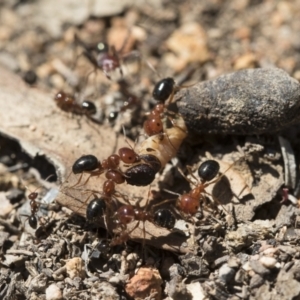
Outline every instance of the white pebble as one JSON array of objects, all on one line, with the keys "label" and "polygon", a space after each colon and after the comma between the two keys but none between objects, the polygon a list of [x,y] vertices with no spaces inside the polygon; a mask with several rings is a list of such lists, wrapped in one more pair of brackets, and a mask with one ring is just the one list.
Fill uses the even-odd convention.
[{"label": "white pebble", "polygon": [[51,284],[46,290],[46,300],[59,300],[63,298],[62,295],[62,293],[58,286],[55,284]]},{"label": "white pebble", "polygon": [[261,264],[267,268],[274,268],[277,262],[277,260],[275,258],[271,257],[264,256],[260,258],[260,260]]}]

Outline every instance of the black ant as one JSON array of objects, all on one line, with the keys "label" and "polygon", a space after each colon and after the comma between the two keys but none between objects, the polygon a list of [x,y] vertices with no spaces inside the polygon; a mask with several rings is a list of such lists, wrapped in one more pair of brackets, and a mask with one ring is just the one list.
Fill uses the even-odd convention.
[{"label": "black ant", "polygon": [[90,118],[92,115],[96,114],[97,110],[95,105],[92,101],[85,100],[80,104],[78,104],[74,96],[71,95],[62,91],[61,91],[56,94],[54,99],[58,107],[62,110],[66,112],[70,112],[79,115],[85,115]]}]

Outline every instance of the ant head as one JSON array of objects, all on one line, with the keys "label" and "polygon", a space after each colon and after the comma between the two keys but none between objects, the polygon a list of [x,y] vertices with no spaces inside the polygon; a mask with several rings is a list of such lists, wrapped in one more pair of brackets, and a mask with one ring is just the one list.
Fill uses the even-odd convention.
[{"label": "ant head", "polygon": [[30,216],[28,219],[28,222],[31,228],[36,229],[38,224],[38,222],[36,216],[32,215],[34,216]]},{"label": "ant head", "polygon": [[124,163],[128,164],[132,164],[138,161],[139,159],[138,155],[136,154],[134,150],[128,147],[123,147],[118,150],[118,155],[119,153],[120,158]]},{"label": "ant head", "polygon": [[218,173],[219,173],[220,167],[219,163],[217,161],[213,160],[207,160],[200,165],[198,169],[198,174],[200,178],[203,182],[210,181],[214,178],[215,178]]},{"label": "ant head", "polygon": [[115,215],[115,223],[118,224],[125,225],[131,223],[135,218],[135,213],[134,208],[130,205],[122,205],[117,211]]}]

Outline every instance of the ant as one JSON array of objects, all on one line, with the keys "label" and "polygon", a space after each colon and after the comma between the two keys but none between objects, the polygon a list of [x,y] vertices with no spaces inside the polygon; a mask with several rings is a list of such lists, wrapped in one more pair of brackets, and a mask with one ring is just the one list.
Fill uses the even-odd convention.
[{"label": "ant", "polygon": [[[177,206],[182,213],[189,215],[195,215],[199,208],[201,203],[204,199],[205,188],[220,179],[218,178],[213,180],[219,172],[220,166],[218,162],[214,160],[207,160],[200,165],[198,169],[198,174],[200,181],[196,185],[191,191],[180,196],[177,202]],[[191,181],[187,179],[189,182]]]},{"label": "ant", "polygon": [[[36,229],[38,224],[38,221],[36,215],[38,211],[40,205],[36,202],[37,196],[38,198],[38,193],[36,192],[31,192],[28,196],[29,200],[30,198],[31,215],[29,216],[26,217],[28,218],[24,221],[26,222],[27,220],[29,224],[32,229]],[[25,215],[24,215],[22,216],[27,216]]]},{"label": "ant", "polygon": [[[145,222],[147,221],[151,222],[160,227],[162,227],[170,230],[173,229],[176,221],[174,214],[170,210],[166,208],[162,208],[157,210],[153,213],[153,208],[147,212],[146,209],[148,204],[143,211],[140,207],[135,207],[131,205],[121,205],[115,214],[115,223],[121,227],[125,231],[122,231],[120,235],[114,238],[111,243],[111,246],[113,246],[124,243],[130,238],[130,234],[139,226],[140,222],[143,222],[143,237],[144,237],[143,241],[145,241],[146,230],[145,227]],[[128,226],[127,225],[135,221],[138,221],[129,231],[124,229]]]},{"label": "ant", "polygon": [[79,115],[85,115],[90,118],[91,118],[92,115],[96,114],[97,110],[95,105],[92,101],[85,100],[80,104],[78,104],[74,97],[74,96],[71,95],[62,91],[61,91],[56,94],[54,99],[58,107],[62,110],[66,112],[70,112]]},{"label": "ant", "polygon": [[121,94],[123,99],[122,101],[123,101],[119,108],[109,112],[108,116],[108,120],[111,124],[116,120],[119,115],[119,113],[123,113],[129,109],[139,110],[140,106],[140,101],[137,96],[136,96],[131,92],[128,89],[129,83],[123,79],[117,82],[119,86],[119,90]]},{"label": "ant", "polygon": [[[32,229],[36,229],[38,224],[38,220],[36,216],[37,213],[39,209],[40,205],[36,200],[39,194],[36,191],[39,189],[37,188],[34,192],[30,192],[30,193],[28,196],[28,197],[30,201],[31,214],[30,216],[26,215],[21,215],[26,217],[28,218],[24,221],[26,222],[27,220],[29,224]],[[50,175],[44,180],[46,181],[54,175]]]},{"label": "ant", "polygon": [[83,54],[91,63],[96,69],[98,68],[102,70],[106,77],[111,81],[111,72],[119,68],[120,76],[123,77],[123,71],[121,65],[121,60],[124,59],[120,57],[120,53],[123,51],[127,41],[127,37],[125,40],[120,50],[118,52],[113,45],[109,47],[108,43],[100,42],[95,46],[89,46],[85,43],[75,34],[75,40],[79,45],[83,47],[84,51]]},{"label": "ant", "polygon": [[106,169],[106,173],[105,175],[107,179],[112,181],[118,184],[123,183],[125,180],[122,175],[118,169],[121,161],[128,164],[131,164],[138,161],[139,159],[135,152],[130,148],[124,147],[119,149],[119,154],[114,154],[105,159],[103,159],[102,163],[98,160],[96,156],[92,155],[84,155],[75,161],[72,167],[72,171],[68,177],[72,174],[80,174],[79,178],[75,185],[71,186],[73,187],[77,186],[81,181],[84,173],[88,173],[89,176],[83,185],[85,185],[92,176],[98,176],[102,174]]}]

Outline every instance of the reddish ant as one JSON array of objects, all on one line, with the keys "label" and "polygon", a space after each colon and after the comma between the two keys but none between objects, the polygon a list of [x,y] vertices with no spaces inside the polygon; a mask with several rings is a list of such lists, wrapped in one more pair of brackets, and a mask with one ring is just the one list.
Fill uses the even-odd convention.
[{"label": "reddish ant", "polygon": [[37,196],[38,198],[38,193],[36,192],[31,192],[28,196],[28,197],[30,200],[31,214],[30,216],[24,215],[21,216],[25,216],[28,218],[24,221],[26,222],[27,220],[29,224],[32,229],[36,229],[38,224],[38,221],[36,215],[40,205],[36,202]]},{"label": "reddish ant", "polygon": [[85,115],[90,118],[91,118],[92,115],[96,114],[97,110],[95,105],[92,101],[85,100],[80,104],[78,104],[74,97],[75,96],[73,96],[62,91],[61,91],[56,94],[54,99],[58,107],[62,110],[66,112],[70,112],[79,115]]},{"label": "reddish ant", "polygon": [[[145,229],[145,221],[151,222],[160,227],[162,227],[170,230],[173,229],[176,221],[174,214],[170,210],[166,208],[162,208],[157,210],[153,213],[153,206],[150,211],[146,211],[148,205],[146,204],[144,211],[139,207],[135,207],[131,205],[123,205],[119,208],[115,214],[115,223],[125,230],[119,235],[112,240],[111,245],[112,246],[124,243],[130,238],[130,234],[139,226],[140,222],[143,222],[143,234],[144,238],[143,241],[145,241],[146,230]],[[137,220],[137,223],[129,231],[124,229],[128,226],[127,225]]]},{"label": "reddish ant", "polygon": [[[28,194],[28,197],[30,201],[31,214],[30,216],[26,215],[21,215],[26,217],[28,218],[24,221],[26,222],[27,220],[29,224],[32,229],[36,229],[38,224],[38,221],[36,215],[39,209],[40,205],[36,200],[38,196],[38,193],[36,192],[38,188],[33,192],[30,192],[29,196]],[[47,180],[54,175],[50,175],[44,180]]]},{"label": "reddish ant", "polygon": [[220,166],[218,162],[214,160],[207,160],[200,165],[198,169],[198,174],[200,178],[200,182],[188,193],[181,195],[178,200],[177,205],[180,211],[185,214],[192,215],[196,214],[200,206],[201,202],[204,198],[203,193],[205,193],[205,188],[211,184],[216,181],[211,181],[216,177],[219,172]]}]

